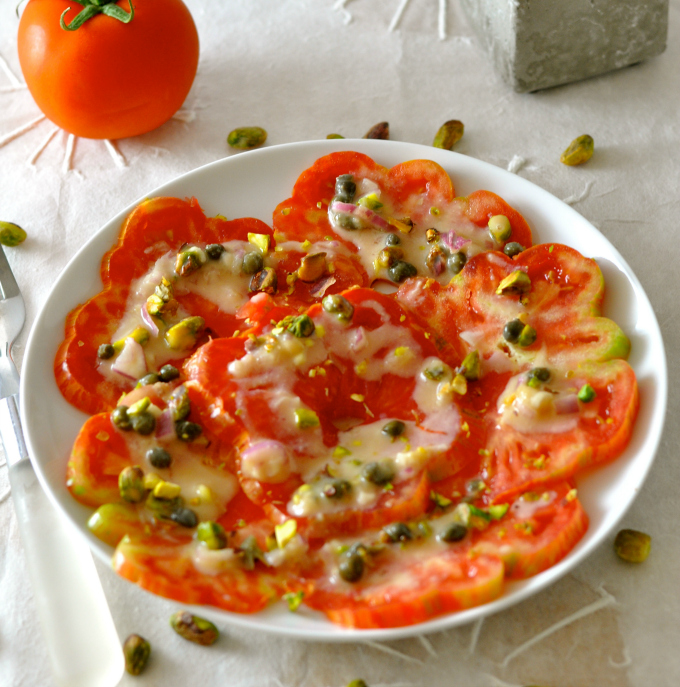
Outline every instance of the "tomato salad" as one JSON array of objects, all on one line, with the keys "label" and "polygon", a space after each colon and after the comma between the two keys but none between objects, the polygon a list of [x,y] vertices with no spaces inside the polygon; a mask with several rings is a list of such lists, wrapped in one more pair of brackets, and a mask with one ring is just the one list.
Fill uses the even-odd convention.
[{"label": "tomato salad", "polygon": [[117,573],[153,592],[186,603],[207,604],[238,613],[254,613],[280,599],[323,612],[333,623],[358,628],[401,627],[490,601],[503,594],[504,580],[531,577],[555,564],[577,544],[589,525],[574,482],[581,470],[617,458],[629,441],[639,402],[635,375],[626,362],[630,344],[619,327],[600,313],[605,284],[595,262],[560,244],[533,245],[531,230],[520,214],[488,190],[458,198],[444,169],[424,159],[385,169],[363,154],[344,152],[324,156],[300,176],[290,197],[275,209],[272,227],[253,219],[206,218],[195,199],[158,198],[142,202],[125,221],[119,240],[102,262],[103,291],[71,313],[54,367],[59,386],[67,401],[91,415],[77,438],[68,464],[67,485],[75,499],[95,509],[88,525],[93,533],[116,549],[112,561]]}]

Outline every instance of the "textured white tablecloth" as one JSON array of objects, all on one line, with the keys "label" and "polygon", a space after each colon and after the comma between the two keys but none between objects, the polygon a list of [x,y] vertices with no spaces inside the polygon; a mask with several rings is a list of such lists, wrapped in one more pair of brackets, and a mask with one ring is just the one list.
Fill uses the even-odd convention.
[{"label": "textured white tablecloth", "polygon": [[[135,631],[151,640],[154,655],[147,671],[137,679],[126,675],[120,684],[170,687],[193,685],[340,687],[360,675],[371,685],[463,685],[538,684],[556,687],[663,687],[680,683],[680,460],[680,373],[679,250],[680,230],[680,0],[671,0],[668,49],[661,57],[598,78],[534,94],[516,95],[496,76],[453,1],[448,1],[444,41],[439,36],[440,5],[434,0],[410,0],[395,30],[389,31],[402,0],[353,0],[336,9],[334,0],[223,0],[203,3],[187,0],[201,35],[201,58],[197,78],[184,107],[184,121],[174,119],[150,134],[116,143],[121,158],[115,159],[101,142],[78,139],[71,158],[65,159],[66,135],[59,131],[36,160],[31,158],[53,127],[47,120],[0,147],[0,219],[20,223],[29,233],[28,241],[7,253],[27,302],[28,322],[17,348],[19,357],[29,329],[56,276],[88,237],[130,202],[181,173],[231,154],[224,140],[229,130],[256,123],[269,131],[268,145],[323,138],[332,131],[359,138],[377,121],[389,120],[392,139],[428,144],[445,119],[463,120],[466,134],[456,150],[514,171],[571,203],[616,246],[641,280],[660,322],[669,359],[670,389],[668,424],[651,474],[621,525],[646,531],[653,536],[652,555],[642,566],[625,565],[614,556],[611,538],[575,571],[549,589],[481,624],[381,646],[308,644],[224,627],[220,641],[210,649],[188,644],[168,630],[167,620],[178,604],[158,599],[119,579],[102,564],[97,564],[121,639]],[[4,467],[0,471],[0,686],[49,687],[52,682],[36,616]],[[40,115],[27,90],[18,88],[5,68],[0,69],[0,140]],[[602,585],[617,602],[567,626],[502,666],[504,658],[527,638],[597,599]],[[0,54],[13,74],[21,78],[16,51],[14,2],[0,6]],[[596,141],[596,156],[582,169],[560,165],[559,154],[574,137],[587,131]]]}]

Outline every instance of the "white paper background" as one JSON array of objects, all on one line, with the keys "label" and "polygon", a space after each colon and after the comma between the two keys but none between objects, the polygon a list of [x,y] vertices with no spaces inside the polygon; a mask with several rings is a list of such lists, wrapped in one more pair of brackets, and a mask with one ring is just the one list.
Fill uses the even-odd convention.
[{"label": "white paper background", "polygon": [[[668,421],[655,466],[623,524],[652,534],[653,552],[644,565],[629,566],[616,559],[609,541],[573,573],[542,594],[483,622],[474,653],[470,653],[472,627],[389,644],[406,659],[369,645],[318,645],[223,628],[222,639],[210,649],[187,644],[168,629],[167,619],[178,606],[149,595],[120,580],[103,565],[97,564],[120,637],[136,631],[151,640],[154,658],[140,678],[124,677],[120,685],[196,685],[340,687],[360,675],[370,685],[494,685],[491,675],[513,684],[645,687],[677,684],[680,675],[678,488],[680,349],[677,264],[680,259],[680,0],[671,0],[668,49],[662,56],[602,77],[534,94],[516,95],[496,76],[453,0],[449,0],[445,41],[438,38],[438,4],[433,0],[410,0],[396,32],[387,31],[400,0],[353,0],[345,4],[353,19],[348,25],[331,0],[225,0],[209,3],[187,0],[201,38],[201,60],[196,81],[184,107],[188,121],[172,120],[150,134],[116,143],[126,165],[118,167],[101,142],[77,139],[69,172],[63,172],[65,135],[60,131],[33,165],[27,162],[52,127],[47,121],[0,148],[0,219],[23,225],[30,239],[7,254],[26,299],[29,326],[57,276],[85,239],[122,208],[146,192],[188,170],[233,153],[225,145],[226,134],[238,125],[261,125],[270,133],[267,145],[322,138],[332,132],[359,138],[377,121],[389,120],[393,139],[429,144],[440,124],[451,117],[465,122],[465,135],[455,150],[504,167],[524,161],[518,173],[572,204],[614,244],[642,281],[661,326],[669,360],[670,388]],[[9,496],[0,505],[0,685],[35,687],[52,685]],[[27,90],[10,91],[11,79],[0,69],[0,138],[40,115]],[[526,639],[596,599],[602,585],[618,602],[557,632],[502,667],[503,658]],[[0,6],[0,54],[19,78],[14,2]],[[574,137],[587,131],[596,139],[596,156],[582,169],[560,165],[559,154]],[[7,490],[6,469],[0,467],[0,498]],[[19,360],[28,331],[27,325],[17,348]]]}]

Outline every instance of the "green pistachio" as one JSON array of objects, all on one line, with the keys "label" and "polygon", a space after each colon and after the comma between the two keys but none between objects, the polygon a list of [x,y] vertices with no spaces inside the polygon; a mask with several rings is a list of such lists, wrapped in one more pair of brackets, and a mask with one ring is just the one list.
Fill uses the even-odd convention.
[{"label": "green pistachio", "polygon": [[323,276],[327,269],[326,252],[321,252],[310,254],[302,258],[301,263],[297,271],[298,278],[302,281],[308,283],[315,282]]},{"label": "green pistachio", "polygon": [[125,659],[125,668],[128,673],[135,676],[139,675],[145,668],[149,659],[151,650],[151,646],[149,642],[139,635],[132,634],[128,636],[123,645],[123,651]]},{"label": "green pistachio", "polygon": [[560,161],[564,164],[570,166],[578,165],[586,162],[592,157],[594,150],[594,141],[592,137],[588,135],[582,135],[573,140],[565,151],[561,154]]},{"label": "green pistachio", "polygon": [[190,399],[186,388],[182,385],[174,389],[168,401],[168,405],[173,421],[178,422],[185,419],[190,414]]},{"label": "green pistachio", "polygon": [[531,287],[531,280],[527,273],[521,270],[516,270],[501,281],[496,290],[496,295],[503,295],[522,294],[528,292]]},{"label": "green pistachio", "polygon": [[146,304],[147,310],[150,315],[160,317],[164,315],[172,315],[177,311],[178,304],[174,297],[174,291],[172,283],[163,276],[161,282],[155,288],[154,292],[147,300]]},{"label": "green pistachio", "polygon": [[283,329],[289,332],[298,338],[308,338],[315,332],[315,326],[314,321],[306,314],[298,316],[288,316],[278,323],[277,328],[281,327]]},{"label": "green pistachio", "polygon": [[467,354],[463,361],[459,372],[469,381],[474,381],[479,379],[480,375],[480,358],[477,350],[474,350]]},{"label": "green pistachio", "polygon": [[256,560],[265,563],[264,553],[258,544],[256,538],[251,535],[243,541],[239,548],[242,566],[247,570],[254,570]]},{"label": "green pistachio", "polygon": [[433,147],[435,147],[447,150],[452,150],[453,146],[461,139],[464,133],[464,126],[462,122],[458,120],[449,120],[442,125],[436,134],[433,141]]},{"label": "green pistachio", "polygon": [[180,496],[170,499],[157,498],[152,492],[146,497],[145,506],[155,518],[165,520],[171,520],[173,513],[184,506],[184,499]]},{"label": "green pistachio", "polygon": [[10,222],[0,221],[0,244],[9,247],[15,247],[24,241],[27,236],[26,232],[19,226]]},{"label": "green pistachio", "polygon": [[121,352],[125,345],[126,338],[131,338],[141,345],[145,345],[148,341],[150,337],[149,332],[144,327],[138,326],[128,334],[115,342],[112,345],[116,353]]},{"label": "green pistachio", "polygon": [[623,560],[633,563],[642,563],[648,556],[651,549],[651,537],[643,532],[630,529],[620,530],[615,538],[614,547],[617,555]]},{"label": "green pistachio", "polygon": [[313,410],[305,408],[297,408],[294,412],[295,423],[298,429],[309,429],[318,427],[320,423],[318,416]]},{"label": "green pistachio", "polygon": [[326,139],[344,139],[345,137],[339,134],[335,133],[331,133],[326,136]]},{"label": "green pistachio", "polygon": [[118,483],[120,495],[123,500],[132,503],[139,503],[146,497],[146,490],[143,483],[144,477],[144,472],[141,467],[136,465],[124,468],[119,474]]},{"label": "green pistachio", "polygon": [[211,521],[204,521],[198,524],[197,533],[197,539],[205,545],[208,549],[215,550],[223,549],[227,547],[227,536],[223,527],[218,523]]},{"label": "green pistachio", "polygon": [[256,127],[242,127],[234,129],[228,134],[227,141],[229,146],[236,149],[247,150],[255,148],[264,144],[267,138],[267,132],[263,128],[255,126]]},{"label": "green pistachio", "polygon": [[489,233],[494,241],[498,243],[503,243],[509,239],[512,233],[512,228],[508,217],[504,215],[495,215],[490,218],[488,224]]},{"label": "green pistachio", "polygon": [[202,248],[185,244],[178,252],[175,263],[175,273],[181,276],[185,277],[200,269],[207,260],[207,256],[205,252]]},{"label": "green pistachio", "polygon": [[209,621],[185,611],[178,611],[170,617],[170,624],[174,631],[185,639],[203,645],[211,645],[219,638],[219,632],[215,625]]},{"label": "green pistachio", "polygon": [[249,285],[249,292],[262,292],[270,294],[273,294],[277,292],[278,284],[278,279],[275,270],[270,267],[265,267],[254,274],[251,279]]},{"label": "green pistachio", "polygon": [[369,131],[364,135],[363,139],[378,139],[389,140],[389,122],[380,122],[369,129]]},{"label": "green pistachio", "polygon": [[586,384],[582,386],[577,395],[579,400],[584,403],[589,403],[593,401],[596,396],[596,392],[590,384]]},{"label": "green pistachio", "polygon": [[531,345],[535,342],[537,337],[537,333],[535,329],[529,325],[525,325],[522,330],[518,338],[517,343],[521,347],[527,347]]},{"label": "green pistachio", "polygon": [[109,503],[101,506],[91,515],[87,523],[88,528],[98,539],[115,548],[121,540],[139,521],[136,506],[126,503]]},{"label": "green pistachio", "polygon": [[203,331],[205,326],[205,320],[199,316],[191,316],[182,320],[168,329],[165,333],[164,337],[167,344],[172,350],[187,350],[193,348],[196,344],[198,338]]}]

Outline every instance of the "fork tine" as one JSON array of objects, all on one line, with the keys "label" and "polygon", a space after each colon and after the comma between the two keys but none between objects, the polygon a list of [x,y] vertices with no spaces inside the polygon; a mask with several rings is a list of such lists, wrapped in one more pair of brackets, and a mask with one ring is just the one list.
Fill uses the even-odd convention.
[{"label": "fork tine", "polygon": [[18,285],[8,262],[2,246],[0,244],[0,292],[2,295],[2,301],[20,295],[20,291]]}]

